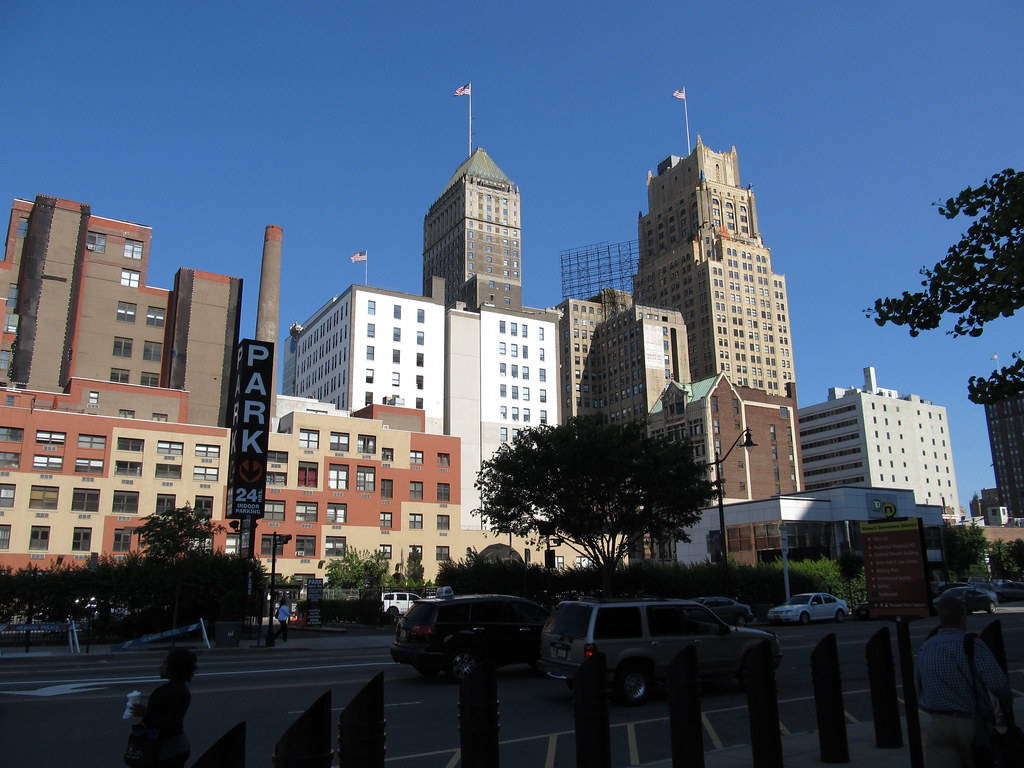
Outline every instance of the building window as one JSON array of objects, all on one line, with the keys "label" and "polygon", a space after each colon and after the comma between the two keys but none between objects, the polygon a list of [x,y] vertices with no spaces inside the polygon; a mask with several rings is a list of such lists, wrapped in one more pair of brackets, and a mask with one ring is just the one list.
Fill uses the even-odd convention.
[{"label": "building window", "polygon": [[370,492],[374,491],[375,487],[375,467],[357,466],[356,490]]},{"label": "building window", "polygon": [[416,390],[424,390],[424,375],[416,375]]},{"label": "building window", "polygon": [[376,302],[373,300],[368,300],[367,305],[367,313],[370,315],[375,315],[376,306]]},{"label": "building window", "polygon": [[224,554],[229,555],[236,555],[239,553],[240,541],[240,535],[236,533],[227,533],[225,539]]},{"label": "building window", "polygon": [[176,509],[176,496],[173,494],[157,494],[155,510],[157,514],[164,514],[172,512]]},{"label": "building window", "polygon": [[9,442],[23,442],[24,429],[13,427],[0,427],[0,441]]},{"label": "building window", "polygon": [[[219,475],[218,467],[210,466],[195,466],[193,469],[193,480],[203,482],[217,482]],[[269,473],[268,474],[268,483],[269,481]]]},{"label": "building window", "polygon": [[328,488],[336,490],[347,490],[349,479],[349,467],[345,465],[329,464]]},{"label": "building window", "polygon": [[286,510],[284,501],[264,501],[264,520],[284,521]]},{"label": "building window", "polygon": [[400,320],[402,316],[402,309],[401,305],[395,304],[397,305],[393,305],[393,315],[394,319]]},{"label": "building window", "polygon": [[120,285],[128,287],[139,287],[141,273],[135,270],[123,269],[121,272]]},{"label": "building window", "polygon": [[113,344],[113,355],[119,357],[131,357],[132,353],[133,340],[131,338],[119,337],[115,337]]},{"label": "building window", "polygon": [[160,361],[162,356],[162,342],[144,341],[143,360],[148,361]]},{"label": "building window", "polygon": [[[220,454],[220,445],[204,444],[197,444],[195,447],[195,456],[209,458],[219,458]],[[269,451],[268,453],[268,461],[269,459]]]},{"label": "building window", "polygon": [[382,478],[380,482],[380,490],[382,498],[390,499],[393,498],[393,480],[389,478]]},{"label": "building window", "polygon": [[393,327],[393,342],[401,342],[401,328],[397,327]]},{"label": "building window", "polygon": [[375,323],[367,323],[367,338],[375,338]]},{"label": "building window", "polygon": [[5,550],[9,549],[10,543],[10,539],[11,525],[0,525],[0,550]]},{"label": "building window", "polygon": [[142,258],[143,248],[143,243],[138,241],[130,240],[126,240],[124,247],[124,257],[132,259],[139,260]]},{"label": "building window", "polygon": [[387,511],[383,511],[379,513],[379,527],[382,528],[388,529],[392,528],[392,513]]},{"label": "building window", "polygon": [[437,483],[437,502],[446,502],[450,501],[450,483]]},{"label": "building window", "polygon": [[417,323],[425,323],[425,310],[421,308],[417,310]]},{"label": "building window", "polygon": [[408,526],[410,530],[421,530],[423,527],[423,515],[419,513],[410,513]]},{"label": "building window", "polygon": [[381,461],[389,463],[394,461],[394,448],[382,447],[381,452]]},{"label": "building window", "polygon": [[410,450],[410,464],[415,464],[422,465],[424,456],[423,451],[417,450]]},{"label": "building window", "polygon": [[388,544],[379,544],[379,550],[385,560],[392,560],[392,545]]},{"label": "building window", "polygon": [[114,491],[112,502],[112,514],[133,514],[138,512],[139,492],[119,491]]},{"label": "building window", "polygon": [[436,550],[436,560],[440,562],[450,561],[450,550],[448,546],[437,546],[435,552]]},{"label": "building window", "polygon": [[301,522],[316,522],[318,518],[318,504],[315,502],[296,502],[296,509],[295,520]]},{"label": "building window", "polygon": [[36,433],[36,443],[41,444],[64,445],[66,442],[66,432],[59,432],[39,430]]},{"label": "building window", "polygon": [[0,485],[0,508],[10,508],[14,506],[15,494],[16,486],[11,484]]},{"label": "building window", "polygon": [[193,508],[195,512],[202,515],[207,518],[212,518],[214,510],[214,498],[211,496],[200,496],[196,495],[194,499],[194,503]]},{"label": "building window", "polygon": [[61,471],[63,464],[63,458],[60,456],[36,455],[33,458],[33,469],[46,472]]},{"label": "building window", "polygon": [[450,453],[437,453],[437,462],[439,466],[443,466],[445,467],[450,466]]},{"label": "building window", "polygon": [[313,430],[301,429],[299,437],[299,447],[307,449],[319,449],[319,431]]},{"label": "building window", "polygon": [[117,441],[117,450],[121,451],[138,452],[142,452],[144,449],[144,440],[137,438],[119,437]]},{"label": "building window", "polygon": [[261,537],[261,556],[269,557],[273,555],[280,557],[284,554],[283,550],[284,542],[279,539],[277,542],[276,551],[274,553],[274,536],[263,534]]},{"label": "building window", "polygon": [[155,477],[161,479],[181,479],[182,475],[182,468],[180,464],[167,464],[157,463],[156,468]]},{"label": "building window", "polygon": [[437,530],[446,531],[450,529],[450,516],[446,514],[438,514],[436,523],[437,525]]},{"label": "building window", "polygon": [[267,485],[280,485],[282,486],[287,484],[287,473],[285,472],[267,471]]},{"label": "building window", "polygon": [[91,407],[95,407],[99,405],[99,391],[90,391],[88,394],[88,405]]},{"label": "building window", "polygon": [[368,367],[365,371],[365,383],[374,383],[374,369]]},{"label": "building window", "polygon": [[141,477],[143,464],[142,462],[121,460],[116,460],[114,473],[115,475]]},{"label": "building window", "polygon": [[183,455],[183,443],[176,441],[159,440],[157,444],[157,453],[164,455],[170,455],[179,456]]},{"label": "building window", "polygon": [[115,528],[113,539],[113,552],[130,552],[132,528]]},{"label": "building window", "polygon": [[371,361],[375,359],[375,348],[371,345],[367,345],[366,350],[366,360]]},{"label": "building window", "polygon": [[87,233],[86,249],[88,250],[104,254],[106,246],[106,235],[91,231]]},{"label": "building window", "polygon": [[88,528],[74,527],[73,532],[71,550],[75,552],[89,551],[91,548],[91,541],[92,529]]},{"label": "building window", "polygon": [[332,503],[328,503],[327,508],[327,513],[326,522],[333,523],[343,524],[347,522],[347,504]]},{"label": "building window", "polygon": [[423,500],[424,483],[420,481],[411,481],[409,488],[409,496],[410,500]]},{"label": "building window", "polygon": [[361,434],[357,436],[357,452],[361,454],[372,454],[376,453],[376,437],[372,435],[363,435]]},{"label": "building window", "polygon": [[347,546],[346,537],[327,536],[325,544],[324,557],[344,557]]},{"label": "building window", "polygon": [[150,306],[147,310],[146,324],[149,326],[158,327],[163,327],[165,323],[165,311],[163,308]]},{"label": "building window", "polygon": [[416,367],[424,367],[424,353],[416,353]]},{"label": "building window", "polygon": [[425,342],[424,331],[417,331],[416,338],[416,342],[418,346],[423,346]]},{"label": "building window", "polygon": [[330,432],[330,450],[334,452],[347,452],[349,449],[349,433]]},{"label": "building window", "polygon": [[392,372],[392,385],[396,387],[400,385],[400,372]]},{"label": "building window", "polygon": [[301,487],[317,487],[318,483],[318,464],[310,462],[298,462],[297,485]]},{"label": "building window", "polygon": [[140,375],[140,383],[142,386],[155,387],[159,387],[159,374],[151,372],[142,372]]},{"label": "building window", "polygon": [[[129,383],[129,377],[130,373],[127,369],[111,368],[110,371],[110,381],[117,383]],[[122,411],[126,409],[118,409]]]},{"label": "building window", "polygon": [[117,305],[116,319],[121,322],[134,323],[136,318],[137,309],[137,305],[133,303],[123,302],[119,301]]},{"label": "building window", "polygon": [[72,494],[71,511],[78,512],[99,512],[100,491],[97,489],[85,488],[74,488]]}]

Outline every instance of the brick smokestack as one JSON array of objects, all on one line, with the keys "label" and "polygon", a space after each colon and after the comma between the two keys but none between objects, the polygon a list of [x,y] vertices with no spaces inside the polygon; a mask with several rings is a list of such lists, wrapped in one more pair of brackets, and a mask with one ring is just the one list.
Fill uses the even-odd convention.
[{"label": "brick smokestack", "polygon": [[280,226],[268,225],[265,230],[261,269],[256,328],[256,341],[273,342],[275,347],[270,413],[272,423],[276,418],[276,396],[278,369],[278,334],[280,303],[281,256],[283,230]]}]

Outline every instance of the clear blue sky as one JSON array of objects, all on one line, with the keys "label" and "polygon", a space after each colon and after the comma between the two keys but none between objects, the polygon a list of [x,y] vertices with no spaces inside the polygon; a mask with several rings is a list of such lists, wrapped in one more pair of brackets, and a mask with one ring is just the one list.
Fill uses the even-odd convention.
[{"label": "clear blue sky", "polygon": [[12,0],[6,5],[4,45],[0,49],[6,97],[0,110],[0,193],[8,200],[43,193],[90,203],[94,213],[154,227],[150,284],[168,288],[179,265],[244,277],[243,335],[253,334],[263,230],[268,223],[284,227],[283,330],[364,276],[350,253],[368,248],[370,284],[417,294],[421,289],[422,217],[467,152],[467,98],[451,96],[456,86],[473,81],[474,138],[520,187],[522,196],[524,300],[536,307],[560,302],[559,252],[579,245],[636,238],[636,213],[646,209],[645,174],[668,155],[686,153],[682,103],[670,97],[676,87],[688,89],[691,132],[717,150],[739,150],[742,177],[758,194],[761,227],[776,270],[788,276],[800,403],[819,402],[831,386],[860,385],[864,365],[877,366],[880,384],[948,407],[961,501],[994,482],[983,409],[966,401],[966,380],[1024,346],[1020,317],[994,323],[980,339],[953,339],[939,331],[912,340],[902,328],[877,328],[862,312],[876,297],[916,288],[919,268],[936,262],[967,224],[942,220],[932,205],[1006,167],[1024,167],[1021,33],[1024,8],[1019,2],[731,2],[473,2],[361,4],[334,2],[29,3]]}]

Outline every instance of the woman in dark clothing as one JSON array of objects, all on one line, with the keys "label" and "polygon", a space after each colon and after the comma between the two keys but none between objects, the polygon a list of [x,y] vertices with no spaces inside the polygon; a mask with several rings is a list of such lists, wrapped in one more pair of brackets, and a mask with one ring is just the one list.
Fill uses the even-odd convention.
[{"label": "woman in dark clothing", "polygon": [[190,752],[190,746],[183,729],[184,718],[190,703],[190,692],[187,684],[192,680],[197,664],[196,655],[186,649],[172,649],[161,664],[160,676],[169,681],[153,691],[146,704],[135,703],[135,714],[141,715],[143,726],[158,730],[157,768],[183,768]]}]

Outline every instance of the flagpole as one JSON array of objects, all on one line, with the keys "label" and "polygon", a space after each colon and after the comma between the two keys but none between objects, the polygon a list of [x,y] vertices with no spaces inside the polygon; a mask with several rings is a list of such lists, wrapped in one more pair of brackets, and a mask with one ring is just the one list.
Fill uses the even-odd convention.
[{"label": "flagpole", "polygon": [[364,285],[368,287],[368,249],[363,256],[365,256],[364,261]]},{"label": "flagpole", "polygon": [[684,111],[686,128],[687,144],[687,157],[691,152],[690,133],[688,119],[688,109],[687,100],[684,96],[683,100],[684,102]]},{"label": "flagpole", "polygon": [[472,91],[471,84],[470,82],[469,100],[468,137],[468,157],[472,155]]}]

